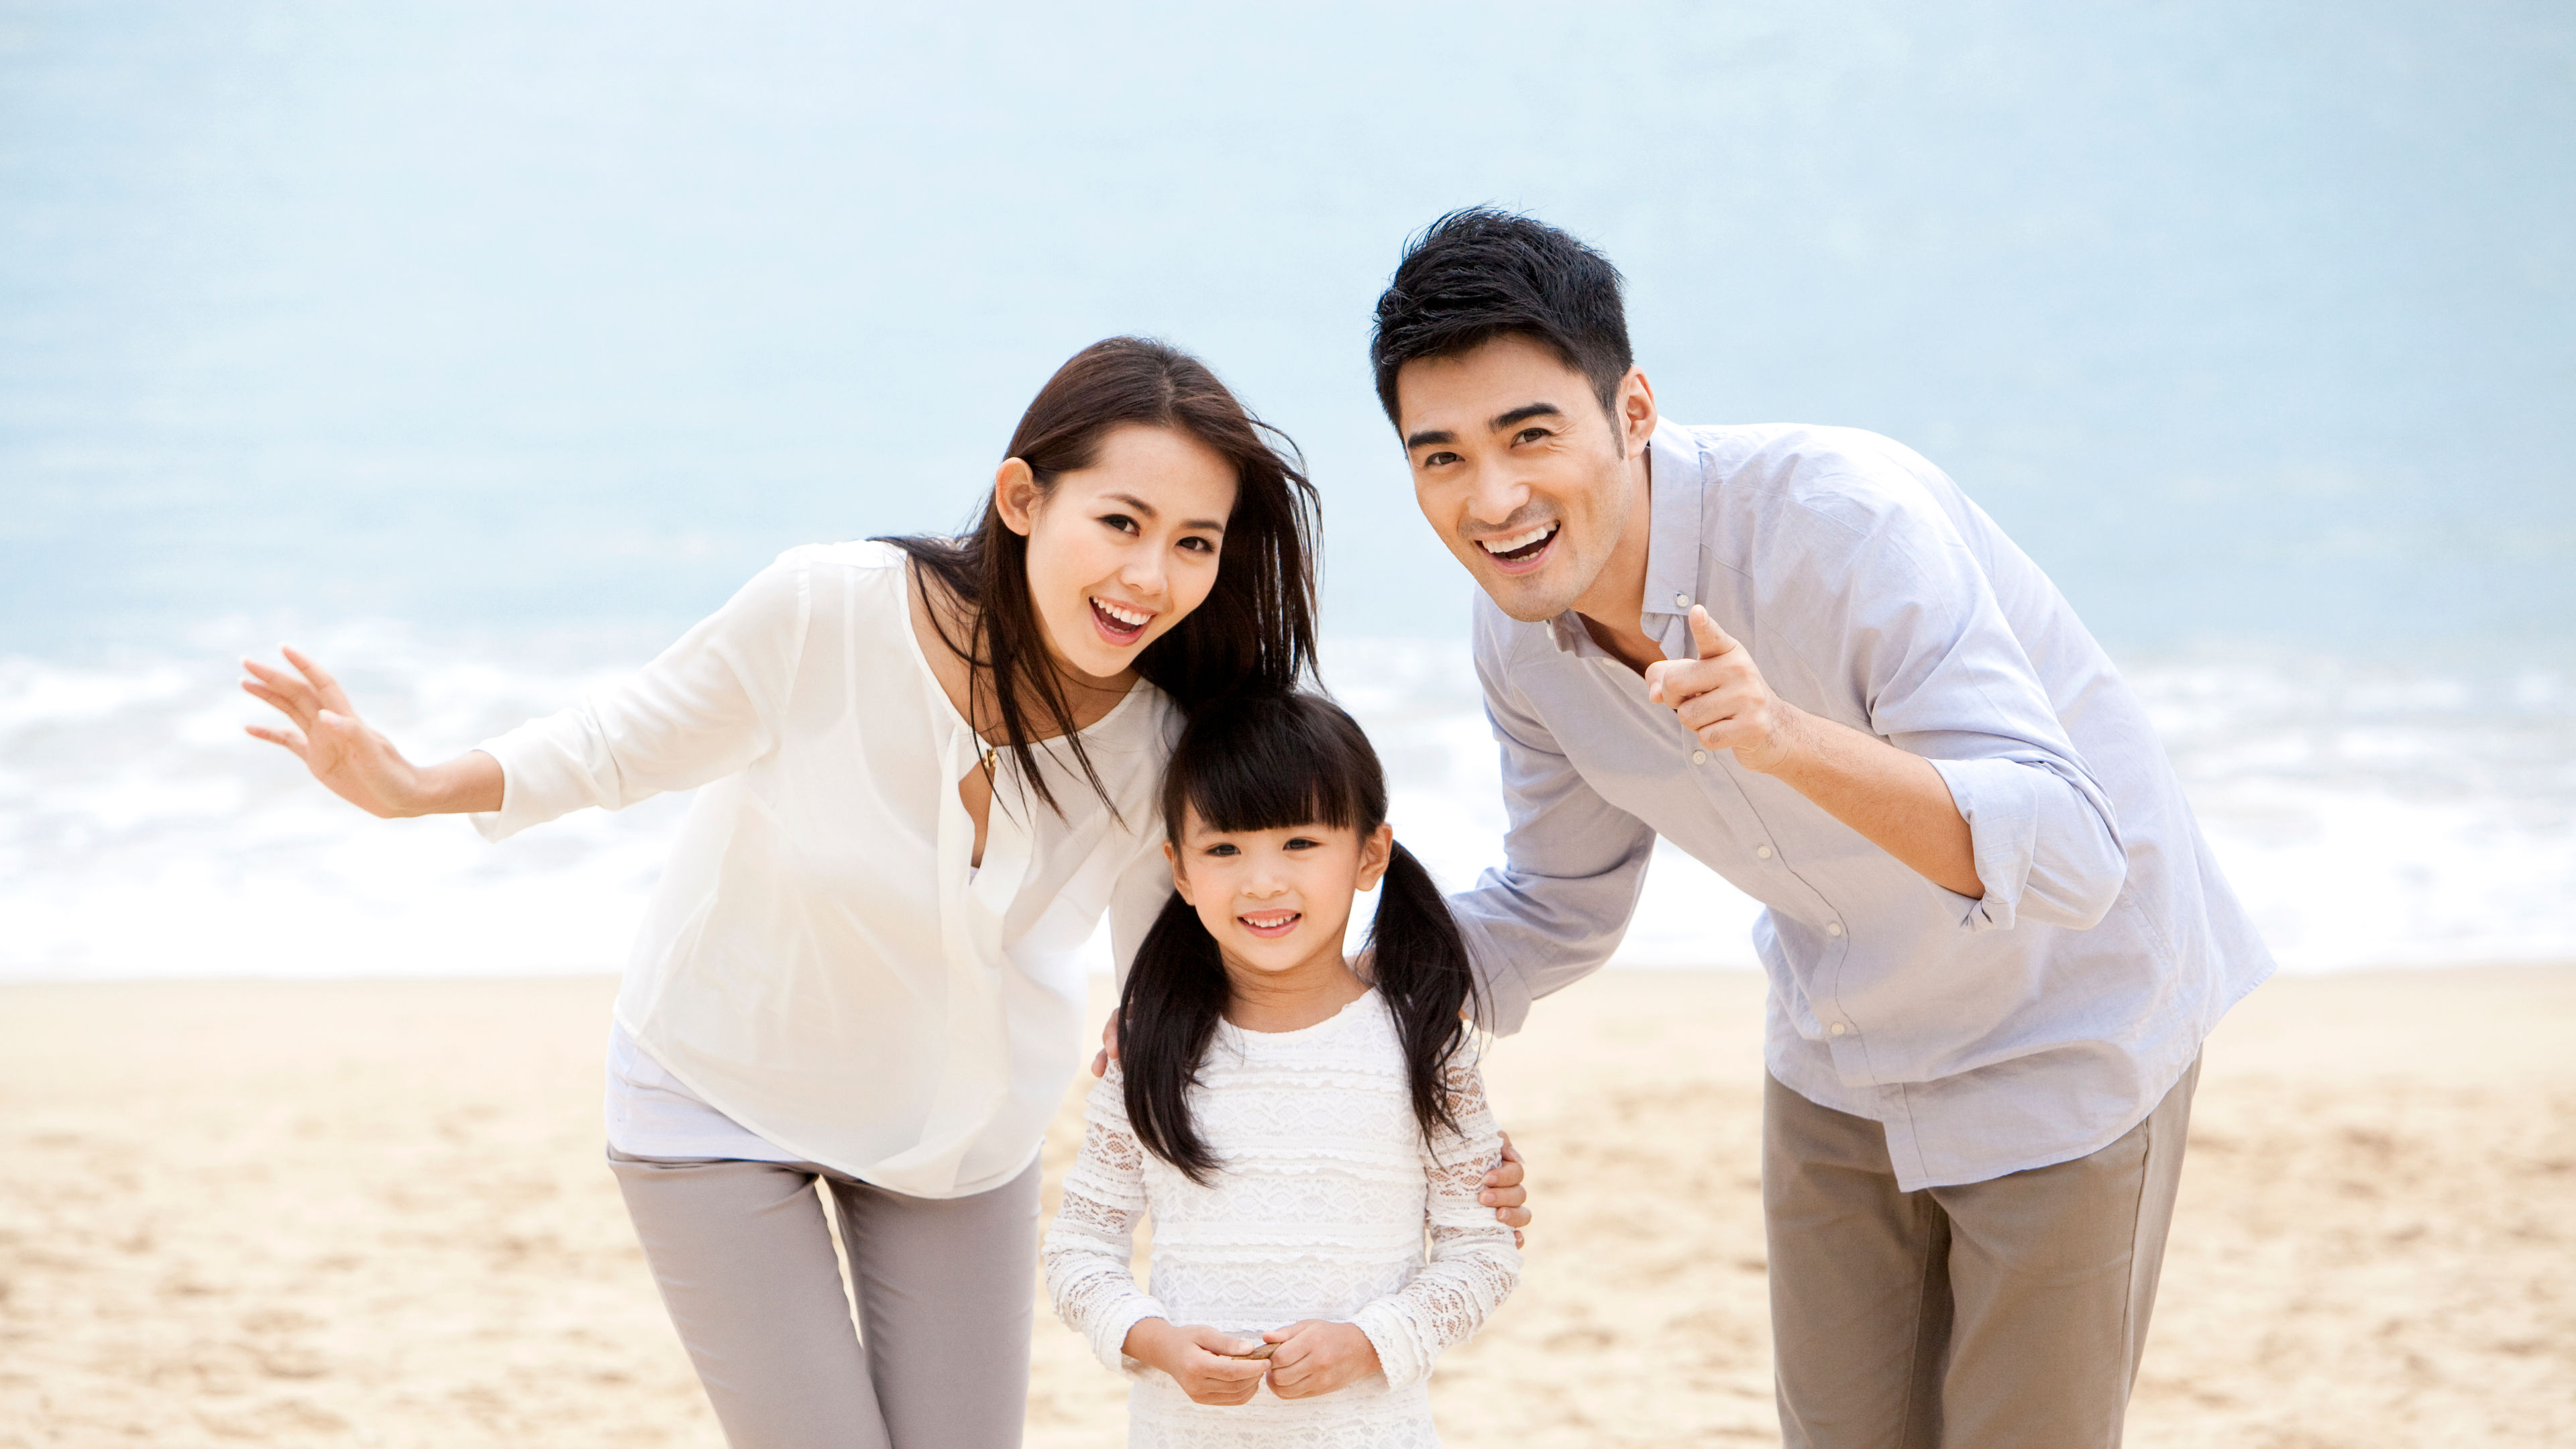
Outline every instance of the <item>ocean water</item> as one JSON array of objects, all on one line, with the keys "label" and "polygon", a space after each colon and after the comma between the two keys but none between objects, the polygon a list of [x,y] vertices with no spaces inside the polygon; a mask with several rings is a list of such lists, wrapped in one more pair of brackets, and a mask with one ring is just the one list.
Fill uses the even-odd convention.
[{"label": "ocean water", "polygon": [[[1879,429],[1941,463],[2051,573],[2149,700],[2216,848],[2282,957],[2298,969],[2576,957],[2576,86],[2576,28],[2563,5],[2282,4],[1639,0],[1572,28],[1543,4],[871,7],[829,4],[0,0],[0,977],[516,972],[613,966],[680,804],[566,821],[495,850],[457,821],[369,822],[238,730],[260,707],[232,691],[232,657],[288,638],[318,651],[407,748],[450,751],[616,677],[794,543],[947,526],[968,511],[1025,400],[1063,356],[1103,334],[1153,332],[1198,350],[1302,446],[1326,502],[1328,675],[1389,753],[1402,832],[1453,881],[1492,859],[1500,806],[1461,641],[1469,584],[1426,538],[1362,364],[1369,308],[1407,234],[1453,205],[1528,208],[1598,243],[1626,270],[1636,346],[1667,414],[1691,422],[1803,418]],[[1637,965],[1744,965],[1748,905],[1687,859],[1664,857],[1624,956]]]},{"label": "ocean water", "polygon": [[[104,668],[16,659],[0,670],[0,979],[507,974],[615,970],[642,910],[685,797],[666,797],[615,815],[588,811],[489,847],[460,819],[378,822],[326,794],[288,754],[239,733],[264,707],[235,692],[223,638],[201,652]],[[2532,666],[2476,677],[2247,656],[2136,663],[2128,672],[2147,700],[2223,866],[2288,969],[2305,970],[2576,959],[2576,672]],[[1368,727],[1389,766],[1398,833],[1444,881],[1463,884],[1498,857],[1502,817],[1494,751],[1463,650],[1440,640],[1340,640],[1327,645],[1328,682]],[[369,717],[422,757],[442,756],[614,680],[614,673],[531,659],[512,667],[378,626],[315,639]],[[1664,849],[1618,962],[1636,967],[1749,967],[1753,904],[1686,855]]]}]

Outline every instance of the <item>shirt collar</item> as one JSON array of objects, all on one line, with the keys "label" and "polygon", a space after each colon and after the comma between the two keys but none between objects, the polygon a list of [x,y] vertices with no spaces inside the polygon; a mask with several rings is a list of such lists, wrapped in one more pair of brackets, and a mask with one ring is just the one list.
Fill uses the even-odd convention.
[{"label": "shirt collar", "polygon": [[[1695,657],[1686,617],[1691,605],[1704,602],[1700,582],[1705,462],[1695,437],[1688,429],[1661,419],[1649,443],[1650,493],[1650,534],[1641,627],[1672,658]],[[1576,655],[1606,654],[1591,638],[1576,611],[1568,609],[1549,622],[1556,647]]]}]

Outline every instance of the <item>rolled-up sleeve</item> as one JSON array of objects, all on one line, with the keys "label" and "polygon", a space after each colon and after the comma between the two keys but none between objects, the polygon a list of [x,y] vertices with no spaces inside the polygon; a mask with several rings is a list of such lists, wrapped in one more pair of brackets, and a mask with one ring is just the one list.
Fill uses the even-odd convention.
[{"label": "rolled-up sleeve", "polygon": [[470,817],[481,835],[494,842],[582,807],[622,808],[666,791],[689,789],[741,769],[776,746],[810,612],[808,568],[799,551],[790,551],[629,680],[562,711],[530,722],[476,746],[499,762],[505,780],[502,809]]},{"label": "rolled-up sleeve", "polygon": [[1650,827],[1597,795],[1515,690],[1489,631],[1480,629],[1475,656],[1489,719],[1500,748],[1502,781],[1508,820],[1503,867],[1485,871],[1475,886],[1450,898],[1478,975],[1483,1025],[1500,1035],[1518,1031],[1534,1001],[1599,969],[1616,950],[1635,908],[1656,838]]},{"label": "rolled-up sleeve", "polygon": [[2110,910],[2126,878],[2126,859],[2111,799],[2071,744],[2032,662],[2010,627],[1986,574],[1945,517],[1929,508],[1890,508],[1856,531],[1848,520],[1814,520],[1818,547],[1786,576],[1816,579],[1842,572],[1848,586],[1835,608],[1777,609],[1770,616],[1825,624],[1797,642],[1812,657],[1838,659],[1866,702],[1872,731],[1935,765],[1969,827],[1982,899],[1962,901],[1959,926],[1971,932],[2011,928],[2023,920],[2077,929],[2091,928]]}]

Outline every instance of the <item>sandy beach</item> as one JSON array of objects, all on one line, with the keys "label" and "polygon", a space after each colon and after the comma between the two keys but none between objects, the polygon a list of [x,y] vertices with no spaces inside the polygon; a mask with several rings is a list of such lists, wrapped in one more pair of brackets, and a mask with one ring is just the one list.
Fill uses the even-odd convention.
[{"label": "sandy beach", "polygon": [[[713,1423],[660,1310],[599,1154],[598,1073],[610,981],[585,979],[397,983],[155,983],[0,987],[0,1445],[719,1445]],[[2160,1305],[2130,1426],[2136,1446],[2547,1446],[2576,1436],[2576,989],[2576,966],[2287,978],[2258,991],[2210,1045]],[[1496,1104],[1532,1161],[1537,1224],[1523,1287],[1487,1334],[1444,1361],[1434,1392],[1450,1443],[1543,1446],[1774,1443],[1757,1173],[1759,982],[1747,974],[1614,972],[1549,1001],[1488,1067]],[[1028,1442],[1046,1449],[1123,1443],[1122,1387],[1041,1310]],[[1076,1118],[1071,1091],[1047,1152],[1050,1183],[1070,1158]]]}]

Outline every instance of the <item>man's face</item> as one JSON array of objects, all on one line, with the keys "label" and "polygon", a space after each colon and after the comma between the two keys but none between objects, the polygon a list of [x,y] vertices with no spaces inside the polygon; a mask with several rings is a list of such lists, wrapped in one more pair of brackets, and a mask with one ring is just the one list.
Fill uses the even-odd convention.
[{"label": "man's face", "polygon": [[[1421,512],[1503,612],[1526,623],[1551,619],[1574,605],[1602,573],[1627,526],[1636,501],[1621,435],[1584,376],[1535,339],[1507,333],[1459,356],[1406,362],[1397,375],[1398,430],[1406,445]],[[1626,423],[1638,444],[1650,434],[1653,417],[1649,395],[1641,416]],[[1629,413],[1644,381],[1633,370],[1616,401]]]}]

